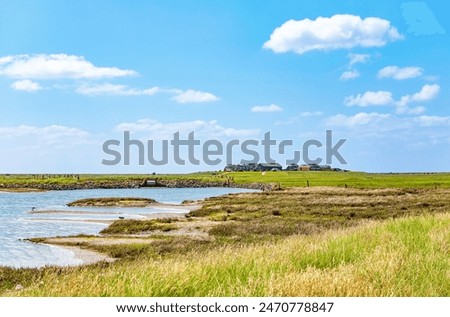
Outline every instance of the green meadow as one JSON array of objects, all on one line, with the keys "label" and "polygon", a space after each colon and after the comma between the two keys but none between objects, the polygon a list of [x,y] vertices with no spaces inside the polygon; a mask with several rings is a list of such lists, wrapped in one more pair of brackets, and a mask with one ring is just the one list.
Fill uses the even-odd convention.
[{"label": "green meadow", "polygon": [[42,184],[70,185],[83,184],[93,184],[101,185],[110,182],[141,182],[145,179],[192,180],[223,183],[226,179],[231,179],[234,183],[243,185],[251,183],[275,183],[285,187],[299,187],[314,186],[330,186],[362,188],[450,188],[450,173],[391,173],[381,174],[377,173],[324,171],[318,172],[293,171],[265,172],[205,172],[185,174],[128,174],[118,175],[98,174],[62,175],[58,174],[38,175],[13,174],[8,176],[0,174],[0,186],[20,185],[30,187]]}]

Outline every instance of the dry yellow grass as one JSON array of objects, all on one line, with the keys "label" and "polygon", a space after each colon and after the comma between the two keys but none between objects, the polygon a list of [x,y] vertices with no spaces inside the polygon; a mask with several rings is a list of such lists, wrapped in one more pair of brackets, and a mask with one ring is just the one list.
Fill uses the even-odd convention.
[{"label": "dry yellow grass", "polygon": [[159,258],[143,258],[131,261],[62,270],[44,270],[42,275],[31,285],[21,291],[8,291],[3,295],[24,296],[450,296],[449,270],[450,266],[448,254],[450,219],[450,214],[409,217],[381,222],[370,221],[359,227],[330,231],[321,235],[288,237],[276,242],[269,242],[257,245],[230,245],[199,252],[191,252]]}]

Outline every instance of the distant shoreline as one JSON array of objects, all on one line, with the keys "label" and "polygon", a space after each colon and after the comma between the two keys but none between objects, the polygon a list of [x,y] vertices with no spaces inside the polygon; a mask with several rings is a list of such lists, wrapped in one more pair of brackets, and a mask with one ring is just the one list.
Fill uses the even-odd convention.
[{"label": "distant shoreline", "polygon": [[237,184],[228,178],[224,179],[218,179],[213,181],[198,179],[183,178],[177,179],[173,179],[157,178],[157,186],[143,186],[143,184],[148,178],[143,177],[139,179],[114,179],[114,175],[110,177],[113,179],[102,180],[83,179],[66,183],[62,182],[45,182],[46,179],[38,179],[28,182],[24,182],[14,181],[6,183],[0,183],[0,192],[35,192],[57,190],[75,190],[98,189],[115,189],[160,188],[213,188],[217,187],[240,188],[263,190],[271,190],[277,187],[277,184],[271,183],[251,183]]},{"label": "distant shoreline", "polygon": [[38,192],[44,192],[49,190],[38,188],[26,188],[22,187],[16,188],[10,187],[12,188],[0,188],[0,194],[1,192],[10,193],[21,193]]}]

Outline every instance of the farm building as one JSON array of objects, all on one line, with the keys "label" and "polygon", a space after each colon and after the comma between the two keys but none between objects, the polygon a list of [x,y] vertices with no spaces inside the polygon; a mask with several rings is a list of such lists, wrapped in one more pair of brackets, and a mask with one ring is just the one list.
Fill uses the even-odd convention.
[{"label": "farm building", "polygon": [[292,163],[294,164],[290,164],[286,167],[286,171],[295,171],[299,170],[299,168],[298,164]]},{"label": "farm building", "polygon": [[256,165],[256,170],[261,171],[280,171],[282,170],[282,166],[278,163],[260,163]]},{"label": "farm building", "polygon": [[298,170],[301,171],[310,171],[311,169],[310,170],[310,165],[306,164],[303,164],[299,166]]},{"label": "farm building", "polygon": [[309,164],[303,164],[297,169],[300,171],[329,171],[331,170],[331,166],[327,165]]}]

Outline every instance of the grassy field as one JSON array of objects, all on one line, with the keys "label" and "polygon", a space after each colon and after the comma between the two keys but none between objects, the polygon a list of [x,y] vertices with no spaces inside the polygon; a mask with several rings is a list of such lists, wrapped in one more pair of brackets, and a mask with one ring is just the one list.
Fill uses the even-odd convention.
[{"label": "grassy field", "polygon": [[306,187],[309,182],[309,186],[330,186],[362,188],[450,188],[450,173],[396,174],[375,174],[359,172],[311,172],[283,171],[281,172],[268,172],[264,173],[258,172],[206,172],[186,174],[162,174],[154,175],[150,174],[144,175],[141,174],[137,175],[132,174],[124,175],[90,175],[86,174],[76,175],[0,175],[0,186],[7,186],[12,184],[26,186],[31,186],[40,184],[73,185],[86,183],[99,185],[110,182],[135,182],[140,183],[146,178],[150,179],[155,178],[171,180],[181,180],[185,179],[202,181],[207,182],[217,182],[222,183],[229,178],[237,184],[262,183],[275,183],[279,184],[283,187]]},{"label": "grassy field", "polygon": [[99,185],[110,183],[125,183],[127,182],[139,184],[146,179],[162,178],[171,180],[182,179],[190,179],[208,182],[209,181],[223,181],[223,178],[218,178],[216,173],[193,173],[191,174],[170,174],[166,175],[140,174],[65,174],[67,175],[58,174],[0,174],[0,187],[14,185],[18,186],[31,187],[43,184],[67,186],[80,184]]},{"label": "grassy field", "polygon": [[[391,220],[383,223],[370,222],[358,227],[328,232],[322,235],[294,235],[279,241],[245,245],[231,245],[162,257],[141,257],[128,261],[122,261],[112,264],[102,264],[81,268],[34,270],[21,270],[16,282],[34,281],[21,291],[6,291],[2,295],[11,296],[242,296],[450,296],[449,269],[449,235],[450,217],[446,214]],[[15,283],[8,282],[11,288]]]},{"label": "grassy field", "polygon": [[223,173],[222,175],[230,177],[238,184],[257,182],[280,183],[282,187],[306,187],[308,181],[310,186],[331,186],[361,188],[433,188],[437,187],[450,188],[450,173],[420,174],[376,174],[357,172],[328,172],[324,171],[318,172],[300,172],[296,171],[292,172],[283,171],[281,172],[266,172],[263,176],[261,172],[243,172]]}]

